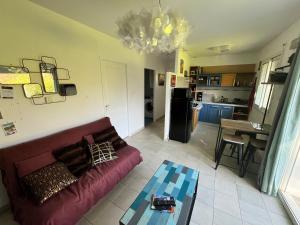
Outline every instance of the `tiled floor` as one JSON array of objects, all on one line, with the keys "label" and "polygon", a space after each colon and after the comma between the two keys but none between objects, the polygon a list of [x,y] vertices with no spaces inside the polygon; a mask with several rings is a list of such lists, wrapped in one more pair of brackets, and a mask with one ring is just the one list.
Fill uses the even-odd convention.
[{"label": "tiled floor", "polygon": [[[117,225],[120,218],[133,201],[137,195],[164,159],[187,165],[188,166],[200,170],[198,193],[190,225],[282,225],[291,224],[285,211],[282,205],[278,199],[260,193],[255,187],[255,182],[254,175],[248,173],[245,178],[238,177],[235,170],[221,165],[216,172],[214,169],[213,154],[215,141],[217,133],[217,127],[206,124],[200,124],[188,144],[184,144],[174,141],[162,142],[163,121],[159,121],[149,126],[139,133],[127,139],[128,143],[138,148],[142,153],[144,160],[142,164],[138,166],[103,199],[98,202],[82,219],[78,224],[81,225]],[[1,224],[10,225],[14,223],[10,212],[6,212],[0,216]],[[232,159],[227,159],[225,163],[236,164]]]}]

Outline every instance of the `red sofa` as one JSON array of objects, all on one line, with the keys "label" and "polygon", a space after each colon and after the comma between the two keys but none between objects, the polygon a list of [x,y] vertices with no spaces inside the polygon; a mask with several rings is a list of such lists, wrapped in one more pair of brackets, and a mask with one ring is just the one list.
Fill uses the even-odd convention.
[{"label": "red sofa", "polygon": [[52,152],[58,149],[78,142],[86,135],[102,131],[112,126],[109,119],[107,117],[91,123],[67,130],[39,139],[0,150],[0,167],[2,174],[3,183],[6,188],[11,204],[11,208],[15,218],[20,224],[29,225],[73,225],[101,198],[105,195],[124,177],[137,165],[143,160],[139,151],[129,145],[117,151],[118,159],[98,165],[89,170],[80,177],[79,181],[74,183],[51,198],[41,205],[38,205],[26,196],[20,185],[16,170],[15,163],[41,154],[47,152]]}]

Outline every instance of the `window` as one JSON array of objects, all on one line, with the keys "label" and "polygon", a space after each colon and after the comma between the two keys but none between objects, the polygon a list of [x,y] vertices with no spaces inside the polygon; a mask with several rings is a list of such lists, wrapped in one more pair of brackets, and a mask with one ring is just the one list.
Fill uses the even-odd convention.
[{"label": "window", "polygon": [[268,83],[270,71],[274,71],[279,65],[279,57],[276,57],[262,64],[260,76],[258,80],[258,85],[257,90],[255,96],[255,105],[256,105],[261,109],[265,109],[267,108],[268,98],[270,94],[271,89],[271,85],[261,84],[267,81]]}]

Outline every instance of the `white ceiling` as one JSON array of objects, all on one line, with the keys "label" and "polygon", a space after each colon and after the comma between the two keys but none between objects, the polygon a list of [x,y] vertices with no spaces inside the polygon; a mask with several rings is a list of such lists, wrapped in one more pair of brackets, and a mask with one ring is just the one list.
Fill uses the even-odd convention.
[{"label": "white ceiling", "polygon": [[[163,8],[170,8],[185,17],[189,22],[191,26],[191,33],[187,41],[185,48],[192,57],[214,54],[206,48],[228,44],[232,45],[231,53],[253,52],[260,48],[279,34],[300,17],[300,0],[161,0]],[[96,29],[100,31],[116,37],[117,28],[115,22],[117,19],[122,17],[128,10],[138,11],[142,8],[150,9],[157,5],[157,0],[62,0],[31,0],[31,1],[67,17],[71,18]]]}]

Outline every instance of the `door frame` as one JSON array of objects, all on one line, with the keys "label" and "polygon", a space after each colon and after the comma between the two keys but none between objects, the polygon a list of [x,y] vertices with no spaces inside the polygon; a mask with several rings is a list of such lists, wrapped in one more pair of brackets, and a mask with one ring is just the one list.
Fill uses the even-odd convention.
[{"label": "door frame", "polygon": [[[143,77],[144,81],[143,90],[143,94],[145,95],[145,71],[146,69],[149,70],[153,71],[153,120],[152,124],[153,123],[157,120],[155,114],[155,105],[154,105],[156,97],[155,90],[156,88],[155,87],[156,83],[155,85],[156,75],[156,70],[144,67],[144,72]],[[145,118],[145,103],[144,105],[143,115]],[[144,123],[144,128],[146,127],[145,124],[145,120]],[[145,100],[145,96],[144,97],[144,102]]]},{"label": "door frame", "polygon": [[292,151],[287,164],[284,170],[284,174],[283,177],[278,194],[279,198],[281,201],[289,216],[293,223],[293,224],[298,225],[300,221],[295,212],[299,207],[295,203],[292,198],[286,191],[288,187],[289,183],[291,177],[297,160],[300,153],[300,141],[298,140],[293,146],[294,151]]},{"label": "door frame", "polygon": [[105,116],[105,107],[104,102],[105,104],[104,98],[104,94],[103,75],[101,63],[102,61],[107,62],[115,63],[124,65],[125,67],[125,75],[126,85],[125,83],[126,91],[126,95],[127,113],[127,134],[126,138],[127,137],[131,136],[130,130],[129,115],[129,109],[128,92],[128,70],[127,63],[103,58],[99,57],[100,63],[99,62],[100,70],[100,82],[102,91],[103,112],[104,116]]}]

